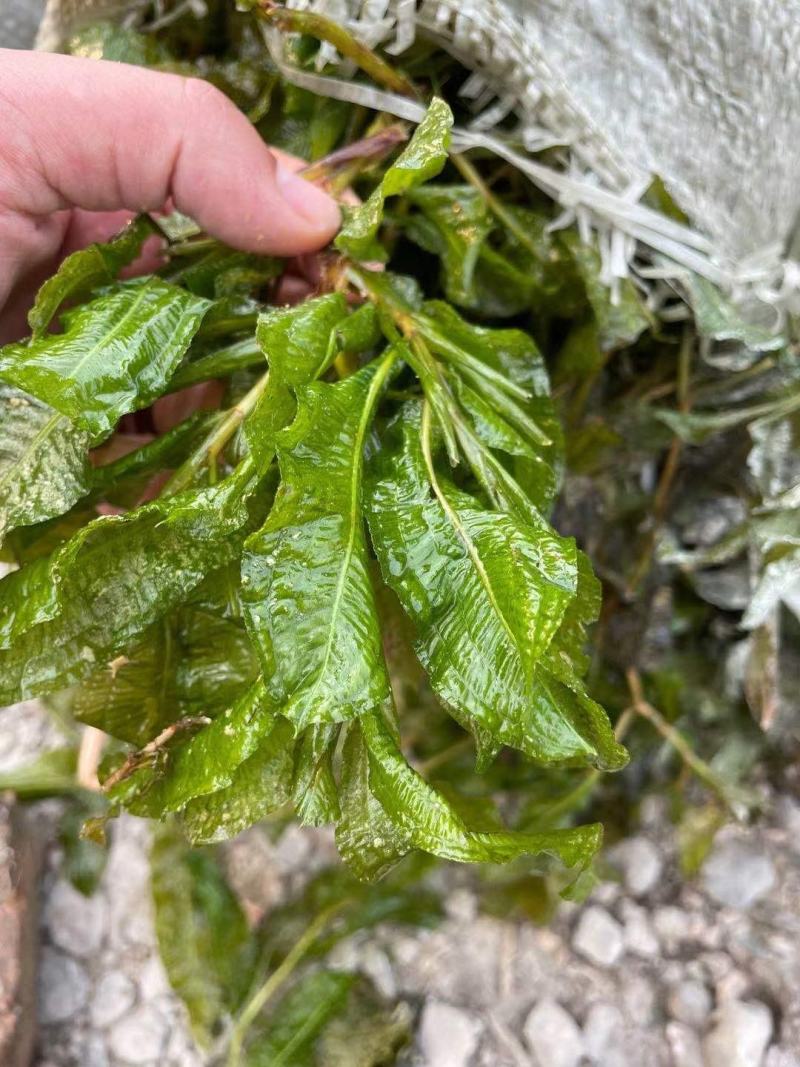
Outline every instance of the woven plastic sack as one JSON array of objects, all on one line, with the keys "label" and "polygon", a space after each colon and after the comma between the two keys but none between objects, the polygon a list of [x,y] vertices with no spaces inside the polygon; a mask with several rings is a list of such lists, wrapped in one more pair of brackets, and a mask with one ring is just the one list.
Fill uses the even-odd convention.
[{"label": "woven plastic sack", "polygon": [[[791,0],[501,0],[294,0],[293,7],[313,7],[343,22],[370,44],[380,43],[399,55],[421,34],[439,41],[475,73],[463,90],[474,101],[475,119],[462,134],[462,145],[484,143],[519,164],[522,158],[492,131],[511,114],[518,120],[515,141],[531,152],[548,145],[564,145],[564,169],[548,171],[529,156],[525,172],[583,224],[599,231],[608,280],[624,275],[644,248],[651,272],[680,277],[681,269],[700,273],[746,303],[796,310],[798,269],[784,258],[800,207],[800,106],[792,89],[800,62],[800,4]],[[49,0],[39,40],[44,47],[57,47],[69,29],[85,18],[122,14],[134,19],[142,3],[113,0]],[[638,204],[653,175],[659,176],[692,223],[683,228]],[[375,104],[393,110],[388,94],[375,94]],[[410,118],[408,105],[396,99],[394,109]],[[348,96],[345,80],[338,94]]]}]

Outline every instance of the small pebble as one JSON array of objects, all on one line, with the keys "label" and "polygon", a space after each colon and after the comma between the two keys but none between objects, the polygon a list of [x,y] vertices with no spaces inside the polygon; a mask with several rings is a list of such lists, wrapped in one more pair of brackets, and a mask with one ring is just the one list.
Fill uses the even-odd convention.
[{"label": "small pebble", "polygon": [[668,1022],[665,1028],[665,1033],[670,1049],[673,1067],[705,1067],[700,1040],[696,1033],[689,1027],[680,1022]]},{"label": "small pebble", "polygon": [[673,906],[663,906],[655,910],[652,917],[653,925],[667,952],[672,953],[676,952],[680,945],[689,940],[691,932],[689,918],[683,909]]},{"label": "small pebble", "polygon": [[767,1052],[764,1062],[764,1067],[800,1067],[800,1052],[795,1053],[788,1049],[777,1046],[772,1046]]},{"label": "small pebble", "polygon": [[86,1005],[89,998],[90,985],[88,976],[83,966],[77,961],[51,949],[44,949],[41,956],[39,974],[39,1021],[44,1024],[62,1023],[75,1017]]},{"label": "small pebble", "polygon": [[719,1009],[714,1027],[702,1043],[706,1067],[761,1067],[773,1030],[772,1012],[763,1003],[756,1001],[727,1001]]},{"label": "small pebble", "polygon": [[649,838],[638,836],[623,841],[610,850],[608,858],[612,865],[620,870],[627,892],[634,897],[641,897],[652,891],[659,882],[663,869],[663,862],[660,852]]},{"label": "small pebble", "polygon": [[87,898],[65,879],[58,879],[47,899],[43,920],[53,943],[69,955],[81,958],[87,958],[95,955],[103,942],[107,926],[107,908],[105,900],[99,892]]},{"label": "small pebble", "polygon": [[425,1067],[467,1067],[478,1046],[483,1027],[478,1019],[464,1011],[441,1001],[428,1000],[423,1008],[418,1039]]},{"label": "small pebble", "polygon": [[622,926],[606,911],[598,906],[588,906],[581,914],[572,941],[573,948],[591,962],[602,967],[611,967],[618,961],[624,950]]},{"label": "small pebble", "polygon": [[766,854],[747,844],[735,840],[725,842],[714,848],[702,867],[702,881],[707,892],[718,904],[746,911],[765,896],[775,884],[776,876],[772,862]]},{"label": "small pebble", "polygon": [[90,1017],[93,1025],[99,1029],[103,1029],[113,1023],[130,1010],[136,998],[136,989],[134,983],[126,975],[119,971],[112,971],[102,976],[95,989],[90,1006]]},{"label": "small pebble", "polygon": [[677,985],[671,992],[668,1001],[668,1008],[673,1018],[680,1022],[697,1029],[702,1029],[708,1018],[712,1008],[712,997],[706,986],[701,982],[694,980],[687,980]]},{"label": "small pebble", "polygon": [[538,1067],[576,1067],[585,1053],[582,1033],[574,1019],[562,1006],[552,999],[546,999],[539,1002],[528,1015],[524,1025],[524,1034],[526,1042],[533,1053]]},{"label": "small pebble", "polygon": [[151,1006],[144,1005],[117,1022],[109,1034],[109,1045],[114,1056],[128,1064],[137,1065],[152,1063],[160,1058],[166,1046],[169,1035],[169,1026],[163,1015]]},{"label": "small pebble", "polygon": [[585,1020],[583,1030],[586,1055],[592,1063],[602,1066],[608,1062],[609,1055],[622,1044],[625,1028],[625,1019],[619,1008],[614,1004],[603,1002],[597,1002],[590,1007]]},{"label": "small pebble", "polygon": [[623,934],[625,948],[633,954],[643,958],[654,958],[660,954],[660,945],[649,919],[648,913],[645,909],[629,900],[624,900],[621,906],[621,916],[624,925]]}]

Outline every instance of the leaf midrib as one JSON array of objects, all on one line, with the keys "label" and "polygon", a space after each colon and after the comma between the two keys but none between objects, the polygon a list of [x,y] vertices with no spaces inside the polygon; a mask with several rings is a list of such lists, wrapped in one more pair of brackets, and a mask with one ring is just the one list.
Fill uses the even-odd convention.
[{"label": "leaf midrib", "polygon": [[475,545],[457,513],[452,507],[443,492],[437,478],[433,464],[430,445],[430,405],[426,400],[423,405],[421,432],[421,441],[423,456],[431,486],[445,514],[464,545],[487,596],[490,604],[515,649],[519,655],[517,639],[496,598],[491,581]]},{"label": "leaf midrib", "polygon": [[110,331],[104,333],[89,350],[74,366],[70,375],[77,381],[78,372],[95,356],[102,345],[106,345],[112,339],[120,333],[123,328],[138,309],[153,286],[154,280],[152,279],[146,282],[132,304]]},{"label": "leaf midrib", "polygon": [[363,465],[363,445],[375,401],[396,357],[395,352],[389,352],[380,363],[371,383],[365,400],[354,443],[355,461],[352,469],[350,483],[349,529],[345,554],[340,570],[333,604],[324,657],[312,687],[306,692],[306,699],[311,698],[317,691],[328,668],[334,640],[337,619],[341,609],[347,575],[354,551],[359,507],[359,490],[360,476]]}]

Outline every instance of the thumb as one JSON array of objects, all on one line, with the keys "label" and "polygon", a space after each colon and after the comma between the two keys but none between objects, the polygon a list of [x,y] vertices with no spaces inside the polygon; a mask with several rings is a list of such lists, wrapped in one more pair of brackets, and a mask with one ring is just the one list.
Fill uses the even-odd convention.
[{"label": "thumb", "polygon": [[28,219],[44,219],[65,208],[78,207],[92,211],[159,210],[170,196],[178,209],[194,218],[207,232],[235,248],[268,254],[293,255],[316,250],[329,241],[339,226],[339,210],[332,198],[285,167],[263,142],[247,120],[221,92],[203,81],[115,63],[0,49],[0,110],[4,115],[0,162],[0,214],[14,212]]}]

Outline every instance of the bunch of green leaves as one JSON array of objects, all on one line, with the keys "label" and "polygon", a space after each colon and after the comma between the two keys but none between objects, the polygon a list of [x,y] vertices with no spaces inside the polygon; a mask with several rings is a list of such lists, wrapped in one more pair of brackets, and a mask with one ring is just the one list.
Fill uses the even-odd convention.
[{"label": "bunch of green leaves", "polygon": [[[455,860],[502,862],[524,854],[555,856],[568,865],[586,864],[601,840],[598,826],[518,831],[471,822],[468,806],[436,789],[409,761],[392,689],[380,603],[390,589],[437,703],[473,740],[478,768],[488,768],[504,746],[541,765],[587,765],[616,770],[626,760],[606,717],[585,688],[585,629],[598,613],[598,585],[574,541],[558,535],[546,519],[560,477],[561,442],[542,356],[531,337],[518,329],[475,325],[442,300],[426,300],[413,279],[373,269],[387,200],[412,197],[446,165],[451,113],[437,98],[405,149],[383,171],[363,205],[348,212],[329,271],[333,288],[292,308],[263,306],[263,293],[278,271],[274,262],[242,257],[203,238],[179,242],[160,275],[118,282],[115,273],[133,258],[154,225],[141,219],[115,241],[74,254],[42,289],[31,313],[32,337],[0,351],[5,418],[3,530],[19,567],[0,584],[1,701],[8,702],[73,686],[75,716],[135,748],[130,755],[112,754],[103,772],[110,805],[159,819],[176,812],[192,842],[220,841],[288,804],[306,824],[334,823],[341,855],[360,878],[375,878],[415,848]],[[130,416],[179,386],[211,378],[227,379],[228,409],[198,417],[107,465],[93,467],[89,456]],[[158,498],[131,507],[149,477],[173,470]],[[124,513],[91,517],[97,503],[120,501]],[[60,314],[60,331],[47,332],[63,301],[78,302]],[[445,184],[440,195],[455,201],[463,191]]]}]

